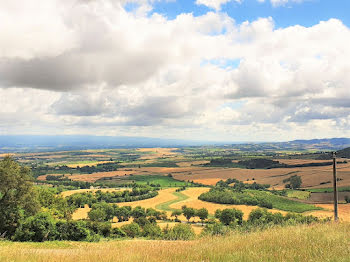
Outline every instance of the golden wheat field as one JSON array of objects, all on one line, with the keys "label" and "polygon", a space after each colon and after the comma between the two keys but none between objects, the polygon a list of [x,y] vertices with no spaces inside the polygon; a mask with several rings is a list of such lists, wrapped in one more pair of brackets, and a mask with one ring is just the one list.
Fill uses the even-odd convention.
[{"label": "golden wheat field", "polygon": [[[325,210],[319,210],[308,212],[305,214],[310,214],[318,217],[325,218],[329,218],[327,217],[333,218],[334,216],[334,205],[332,204],[317,204],[315,205],[321,207]],[[339,220],[342,221],[346,222],[350,222],[350,204],[339,204],[338,207],[338,212]]]},{"label": "golden wheat field", "polygon": [[286,262],[292,261],[297,262],[314,261],[318,262],[331,261],[350,261],[350,223],[329,223],[322,226],[316,225],[307,226],[305,225],[285,227],[277,227],[266,230],[243,234],[236,233],[223,237],[213,237],[201,238],[190,241],[164,241],[136,239],[137,240],[110,241],[98,243],[76,242],[17,243],[11,242],[0,242],[0,262],[7,262],[59,262],[64,261],[69,262],[118,261],[122,262],[141,261],[149,262],[158,261],[174,262],[193,261],[199,262],[204,261],[224,262],[229,261],[254,261],[263,262],[267,261]]},{"label": "golden wheat field", "polygon": [[[170,208],[179,209],[184,205],[198,209],[200,208],[204,208],[208,209],[209,214],[214,214],[217,209],[234,208],[240,210],[244,213],[244,219],[248,219],[248,217],[251,211],[259,207],[255,206],[241,205],[231,205],[219,204],[208,202],[202,201],[198,199],[198,196],[203,193],[208,191],[210,189],[208,188],[189,188],[184,191],[182,191],[183,194],[189,197],[189,198],[183,201],[175,203],[171,205],[170,204]],[[283,214],[288,213],[283,211],[272,209],[271,208],[270,212],[279,212]]]},{"label": "golden wheat field", "polygon": [[[326,186],[321,184],[321,183],[329,181],[332,179],[332,166],[323,166],[319,167],[286,168],[264,169],[252,169],[230,168],[195,168],[186,172],[174,172],[173,176],[175,179],[187,181],[189,180],[200,183],[210,185],[214,185],[220,180],[225,180],[229,178],[235,178],[242,181],[253,180],[262,184],[269,184],[276,189],[280,189],[284,188],[283,180],[293,175],[301,176],[303,182],[302,186],[305,187],[320,188]],[[341,179],[338,183],[339,186],[346,186],[350,184],[350,163],[338,165],[338,177]]]}]

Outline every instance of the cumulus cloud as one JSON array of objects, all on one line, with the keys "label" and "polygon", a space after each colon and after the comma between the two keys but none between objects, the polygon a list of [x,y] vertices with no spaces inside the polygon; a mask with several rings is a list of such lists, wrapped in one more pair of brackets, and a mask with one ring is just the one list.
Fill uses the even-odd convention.
[{"label": "cumulus cloud", "polygon": [[[204,5],[210,8],[212,8],[216,10],[220,10],[222,5],[223,5],[231,1],[233,1],[231,0],[196,0],[196,4],[199,5]],[[240,3],[242,1],[240,0],[234,0],[235,1]]]},{"label": "cumulus cloud", "polygon": [[[350,116],[350,77],[348,72],[350,29],[337,19],[321,22],[311,27],[293,26],[285,28],[276,28],[272,18],[263,18],[238,24],[229,16],[220,12],[210,12],[197,17],[191,14],[182,14],[171,20],[157,13],[147,15],[143,12],[128,12],[124,9],[126,1],[93,0],[89,1],[56,0],[35,0],[41,11],[26,3],[21,8],[19,1],[5,1],[6,5],[0,11],[0,16],[7,26],[0,33],[0,52],[0,125],[2,133],[40,133],[53,132],[106,134],[111,135],[124,134],[178,137],[235,140],[254,140],[285,139],[302,135],[349,134]],[[206,1],[207,5],[219,10],[224,1]],[[151,6],[153,1],[134,1],[140,5]],[[308,132],[305,128],[313,128],[315,132]]]}]

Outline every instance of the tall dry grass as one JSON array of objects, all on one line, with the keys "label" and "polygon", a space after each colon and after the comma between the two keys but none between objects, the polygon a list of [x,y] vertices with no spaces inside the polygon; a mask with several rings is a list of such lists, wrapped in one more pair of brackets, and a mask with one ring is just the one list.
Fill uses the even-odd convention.
[{"label": "tall dry grass", "polygon": [[95,243],[68,242],[34,243],[22,243],[0,242],[0,261],[50,261],[54,262],[63,261],[71,262],[88,261],[187,261],[303,261],[350,261],[350,223],[332,224],[334,223],[309,226],[295,226],[280,228],[273,228],[260,232],[241,234],[236,233],[225,237],[215,237],[198,239],[193,241],[166,241],[132,240],[114,241]]}]

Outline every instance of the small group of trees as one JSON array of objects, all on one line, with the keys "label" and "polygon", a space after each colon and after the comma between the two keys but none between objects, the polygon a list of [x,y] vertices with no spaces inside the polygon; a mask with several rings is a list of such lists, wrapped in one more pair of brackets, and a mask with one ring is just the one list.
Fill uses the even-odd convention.
[{"label": "small group of trees", "polygon": [[[272,208],[273,206],[272,202],[270,202],[268,198],[263,196],[251,194],[255,191],[245,192],[246,191],[241,192],[234,190],[230,188],[224,188],[216,187],[211,189],[207,192],[201,194],[198,198],[203,201],[218,203],[223,204],[247,205],[264,207],[265,208]],[[265,192],[263,191],[256,191],[257,192]]]},{"label": "small group of trees", "polygon": [[87,205],[91,206],[96,203],[103,202],[112,203],[129,202],[142,200],[152,198],[158,195],[158,192],[151,187],[147,186],[141,187],[135,187],[130,190],[119,191],[109,192],[103,192],[99,190],[95,192],[90,192],[80,193],[74,194],[68,197],[68,202],[72,205],[79,207],[83,207]]},{"label": "small group of trees", "polygon": [[181,210],[175,210],[173,211],[171,216],[175,217],[175,221],[179,222],[178,216],[182,215],[186,216],[184,217],[189,221],[193,217],[197,217],[201,220],[202,224],[205,222],[203,221],[207,219],[209,214],[207,209],[206,208],[196,209],[189,207],[188,207],[185,205],[183,205]]},{"label": "small group of trees", "polygon": [[[290,177],[284,180],[283,179],[283,183],[287,183],[286,185],[285,186],[286,188],[297,189],[301,187],[302,181],[301,176],[294,175]],[[288,184],[287,182],[289,182]]]},{"label": "small group of trees", "polygon": [[231,188],[236,191],[240,192],[245,189],[260,190],[265,190],[271,186],[268,184],[259,184],[255,182],[254,182],[251,184],[243,183],[243,182],[233,178],[230,178],[226,180],[225,181],[221,180],[216,183],[216,187],[221,187],[219,188],[227,187]]},{"label": "small group of trees", "polygon": [[117,218],[118,222],[129,221],[130,217],[134,218],[134,220],[142,218],[147,218],[154,221],[159,220],[166,220],[167,218],[166,212],[159,211],[152,208],[145,209],[145,208],[138,206],[134,208],[127,206],[120,207],[115,204],[111,205],[105,202],[93,204],[91,209],[88,214],[89,220],[99,222],[107,221],[111,221],[115,218]]},{"label": "small group of trees", "polygon": [[308,224],[321,222],[328,221],[327,219],[321,220],[311,215],[307,216],[304,216],[300,214],[290,213],[283,215],[280,213],[272,213],[265,209],[259,208],[251,211],[249,215],[248,220],[244,221],[243,218],[243,212],[234,208],[232,209],[217,210],[215,213],[215,217],[221,222],[214,221],[210,221],[203,230],[202,235],[221,235],[226,234],[234,230],[242,231],[244,232],[261,228],[270,227],[276,225],[284,226],[285,225]]}]

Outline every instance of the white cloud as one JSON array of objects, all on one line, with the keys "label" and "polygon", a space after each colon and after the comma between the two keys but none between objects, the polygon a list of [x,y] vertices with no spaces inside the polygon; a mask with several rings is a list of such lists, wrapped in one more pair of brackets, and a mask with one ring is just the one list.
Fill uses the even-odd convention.
[{"label": "white cloud", "polygon": [[[306,1],[307,0],[270,0],[272,5],[276,7],[278,6],[282,6],[292,2],[299,3]],[[257,0],[260,2],[261,2],[261,0]]]},{"label": "white cloud", "polygon": [[[220,10],[222,5],[226,4],[227,3],[233,1],[231,0],[196,0],[196,4],[199,5],[204,5],[208,7],[216,10]],[[233,0],[239,3],[243,0]]]},{"label": "white cloud", "polygon": [[[321,22],[311,27],[294,26],[276,29],[272,18],[262,18],[255,21],[238,24],[227,15],[219,12],[210,12],[198,17],[188,14],[181,14],[171,21],[158,14],[145,16],[142,12],[129,13],[124,10],[122,1],[97,0],[76,2],[47,0],[43,2],[35,0],[48,15],[43,14],[26,3],[22,10],[19,0],[8,2],[0,12],[6,26],[0,33],[0,73],[0,133],[85,133],[107,135],[134,135],[233,140],[287,140],[299,137],[350,135],[350,94],[348,88],[350,81],[348,71],[350,31],[341,21],[334,19]],[[203,63],[203,61],[236,61],[240,61],[238,66],[227,66],[223,63]],[[142,4],[149,5],[150,1],[141,1]]]}]

